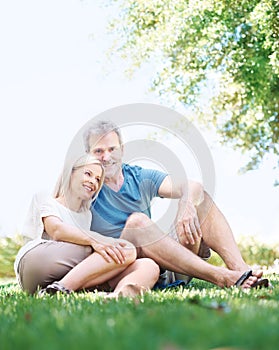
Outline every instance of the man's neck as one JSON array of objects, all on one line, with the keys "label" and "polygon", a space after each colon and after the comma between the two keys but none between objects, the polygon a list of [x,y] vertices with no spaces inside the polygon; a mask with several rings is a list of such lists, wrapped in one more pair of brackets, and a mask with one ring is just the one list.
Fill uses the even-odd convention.
[{"label": "man's neck", "polygon": [[111,177],[105,177],[105,179],[104,183],[110,188],[116,192],[118,192],[122,186],[124,182],[124,177],[121,169],[118,173]]}]

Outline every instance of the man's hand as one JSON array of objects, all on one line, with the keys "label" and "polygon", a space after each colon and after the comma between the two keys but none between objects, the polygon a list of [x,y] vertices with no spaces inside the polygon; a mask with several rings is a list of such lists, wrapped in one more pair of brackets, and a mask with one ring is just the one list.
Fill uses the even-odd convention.
[{"label": "man's hand", "polygon": [[190,200],[180,200],[178,212],[176,222],[176,229],[177,235],[179,240],[182,245],[187,245],[191,244],[193,245],[199,241],[202,236],[202,232],[201,230],[196,208]]},{"label": "man's hand", "polygon": [[100,254],[107,262],[111,262],[113,261],[118,264],[120,264],[124,263],[126,259],[124,247],[126,246],[126,243],[118,240],[116,239],[110,238],[105,242],[99,242],[95,241],[90,245],[93,247],[94,251]]},{"label": "man's hand", "polygon": [[203,186],[199,183],[195,181],[182,181],[178,179],[172,180],[171,176],[166,176],[161,185],[158,191],[159,196],[165,198],[180,198],[179,207],[176,218],[176,230],[179,240],[182,245],[193,245],[198,242],[202,236],[202,232],[200,227],[199,218],[198,218],[196,206],[200,205],[204,199],[204,191]]}]

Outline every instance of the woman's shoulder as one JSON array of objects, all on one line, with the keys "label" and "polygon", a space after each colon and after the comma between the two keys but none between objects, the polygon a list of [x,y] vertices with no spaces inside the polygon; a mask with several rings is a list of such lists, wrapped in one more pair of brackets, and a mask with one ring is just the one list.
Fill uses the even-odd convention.
[{"label": "woman's shoulder", "polygon": [[48,191],[44,190],[42,190],[35,193],[32,198],[32,202],[40,204],[42,203],[51,202],[55,199],[53,197]]}]

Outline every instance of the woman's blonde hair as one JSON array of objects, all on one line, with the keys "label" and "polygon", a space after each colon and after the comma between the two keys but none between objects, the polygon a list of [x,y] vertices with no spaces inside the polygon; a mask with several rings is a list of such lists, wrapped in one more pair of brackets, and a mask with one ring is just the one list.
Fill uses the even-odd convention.
[{"label": "woman's blonde hair", "polygon": [[70,188],[71,178],[73,171],[81,167],[92,164],[95,164],[100,166],[102,170],[101,178],[100,179],[99,186],[98,190],[94,194],[94,195],[91,199],[87,201],[83,200],[80,211],[84,211],[89,210],[92,202],[96,199],[103,185],[105,176],[104,169],[100,161],[95,158],[95,157],[91,155],[86,153],[73,162],[73,161],[69,160],[65,162],[63,170],[57,181],[53,194],[53,198],[57,198],[61,196],[67,197]]}]

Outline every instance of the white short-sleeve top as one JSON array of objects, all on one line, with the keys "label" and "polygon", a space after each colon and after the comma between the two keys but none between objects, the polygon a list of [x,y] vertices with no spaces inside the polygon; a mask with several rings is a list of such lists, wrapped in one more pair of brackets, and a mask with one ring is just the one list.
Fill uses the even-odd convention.
[{"label": "white short-sleeve top", "polygon": [[44,230],[43,218],[49,216],[55,216],[61,219],[61,221],[79,228],[83,230],[89,231],[92,219],[92,215],[90,210],[79,212],[72,211],[61,204],[54,198],[44,193],[38,193],[33,196],[23,227],[22,232],[24,236],[32,239],[22,247],[18,252],[15,261],[14,266],[16,274],[18,274],[18,266],[21,258],[30,250],[36,246],[51,239]]}]

